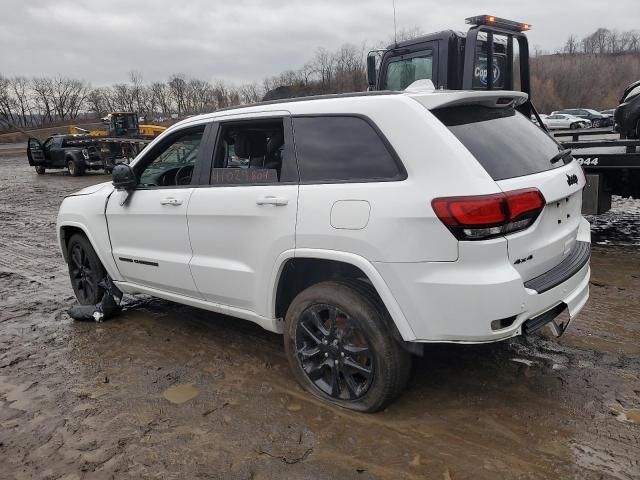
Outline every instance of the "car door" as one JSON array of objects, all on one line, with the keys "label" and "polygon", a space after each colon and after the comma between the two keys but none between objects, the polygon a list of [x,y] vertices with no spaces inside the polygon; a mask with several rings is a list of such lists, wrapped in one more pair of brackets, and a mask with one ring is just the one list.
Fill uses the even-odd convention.
[{"label": "car door", "polygon": [[200,298],[189,268],[189,262],[192,256],[187,221],[187,208],[195,186],[200,180],[200,170],[211,163],[207,158],[207,137],[210,128],[204,124],[191,127],[185,127],[162,137],[145,151],[132,167],[139,180],[139,186],[132,192],[116,191],[109,198],[106,213],[113,256],[120,272],[125,281],[162,291]]},{"label": "car door", "polygon": [[558,115],[550,115],[547,119],[547,124],[548,128],[560,128],[562,125],[560,121],[562,116]]},{"label": "car door", "polygon": [[45,144],[45,154],[50,160],[52,167],[63,167],[65,164],[65,153],[62,147],[63,143],[63,137],[57,136],[52,138],[48,144]]},{"label": "car door", "polygon": [[273,293],[272,281],[278,258],[282,253],[295,247],[295,231],[298,189],[297,172],[291,129],[291,123],[288,112],[271,113],[264,115],[253,115],[249,118],[220,121],[216,134],[217,138],[210,187],[195,189],[187,210],[192,251],[191,270],[199,291],[207,301],[248,311],[266,317],[272,316],[269,306]]}]

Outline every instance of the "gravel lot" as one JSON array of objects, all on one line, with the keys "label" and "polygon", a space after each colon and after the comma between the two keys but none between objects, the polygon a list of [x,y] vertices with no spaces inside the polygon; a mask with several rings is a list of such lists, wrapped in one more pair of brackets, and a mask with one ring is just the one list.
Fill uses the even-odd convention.
[{"label": "gravel lot", "polygon": [[54,229],[57,210],[63,195],[109,178],[99,174],[75,178],[57,172],[38,177],[22,155],[11,153],[0,157],[0,479],[194,478],[363,479],[369,478],[490,479],[506,478],[629,479],[640,477],[640,202],[616,199],[613,212],[595,220],[591,300],[569,330],[559,341],[543,334],[487,346],[432,345],[417,362],[407,392],[387,410],[375,415],[356,414],[322,404],[302,391],[289,373],[279,337],[246,322],[151,298],[127,298],[126,310],[115,319],[102,323],[75,323],[64,312],[74,301],[62,258],[57,248]]}]

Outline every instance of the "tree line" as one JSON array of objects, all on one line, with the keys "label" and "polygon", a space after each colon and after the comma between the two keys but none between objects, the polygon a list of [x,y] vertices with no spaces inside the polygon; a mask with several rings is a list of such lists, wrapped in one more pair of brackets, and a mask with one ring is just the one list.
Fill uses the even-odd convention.
[{"label": "tree line", "polygon": [[[83,80],[64,77],[43,77],[27,78],[23,76],[5,77],[0,74],[0,130],[13,125],[25,128],[36,128],[67,121],[73,121],[86,114],[100,115],[112,111],[135,111],[152,119],[176,114],[182,116],[209,112],[236,105],[254,103],[263,99],[366,90],[366,54],[369,49],[364,45],[345,44],[334,51],[319,47],[303,66],[262,80],[237,86],[221,80],[207,81],[178,74],[171,75],[167,81],[146,82],[140,72],[131,71],[126,82],[95,88]],[[615,108],[622,88],[640,77],[640,32],[634,30],[622,32],[601,28],[581,39],[571,34],[562,49],[550,56],[537,50],[531,59],[532,85],[535,103],[543,112],[580,105],[595,108]],[[398,41],[418,36],[423,33],[418,27],[398,32]]]},{"label": "tree line", "polygon": [[599,28],[595,32],[580,39],[572,33],[567,39],[561,53],[572,54],[579,54],[579,53],[591,55],[596,54],[640,53],[640,31],[636,30],[622,31]]}]

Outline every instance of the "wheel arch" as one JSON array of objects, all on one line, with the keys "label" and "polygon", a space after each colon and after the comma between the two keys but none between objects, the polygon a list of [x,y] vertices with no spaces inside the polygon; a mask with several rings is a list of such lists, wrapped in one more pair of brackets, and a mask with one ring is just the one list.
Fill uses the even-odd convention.
[{"label": "wheel arch", "polygon": [[74,234],[78,233],[82,234],[87,238],[105,269],[113,280],[119,280],[120,276],[110,251],[105,253],[91,233],[89,229],[82,223],[75,221],[66,221],[58,224],[57,231],[58,241],[62,255],[65,261],[68,262],[67,255],[67,248],[69,240]]},{"label": "wheel arch", "polygon": [[410,341],[415,340],[416,336],[389,288],[380,274],[371,263],[361,256],[351,253],[327,250],[309,249],[298,249],[283,253],[279,258],[274,272],[270,304],[267,311],[277,319],[283,319],[287,309],[294,297],[300,292],[311,285],[327,280],[343,278],[359,278],[370,283],[373,287],[387,310],[400,336],[399,340]]}]

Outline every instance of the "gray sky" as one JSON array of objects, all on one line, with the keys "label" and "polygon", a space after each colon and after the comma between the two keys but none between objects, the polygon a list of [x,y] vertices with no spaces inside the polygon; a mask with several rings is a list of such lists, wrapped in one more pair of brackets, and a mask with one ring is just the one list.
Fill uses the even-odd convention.
[{"label": "gray sky", "polygon": [[[0,0],[0,74],[35,76],[67,75],[87,80],[97,85],[126,81],[130,70],[140,71],[145,80],[165,80],[174,72],[206,80],[221,79],[235,83],[258,81],[287,69],[297,69],[313,56],[319,45],[333,51],[344,42],[373,45],[391,38],[393,33],[392,0],[261,0],[216,1],[212,0]],[[475,0],[396,0],[398,29],[420,26],[425,33],[446,29],[465,30],[464,17],[485,13],[531,23],[530,43],[546,50],[554,50],[562,45],[569,34],[574,33],[581,37],[601,26],[623,30],[638,28],[638,0],[486,0],[482,2]]]}]

